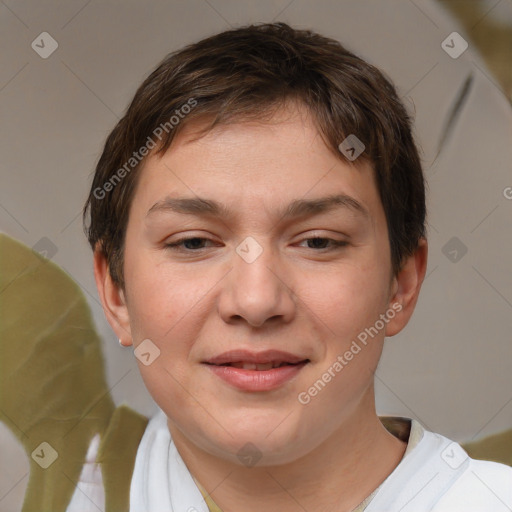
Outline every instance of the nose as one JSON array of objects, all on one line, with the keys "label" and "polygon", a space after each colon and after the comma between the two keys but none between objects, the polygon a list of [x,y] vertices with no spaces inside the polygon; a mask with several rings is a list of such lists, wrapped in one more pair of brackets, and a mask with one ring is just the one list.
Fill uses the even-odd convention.
[{"label": "nose", "polygon": [[267,322],[290,322],[295,313],[296,305],[296,296],[293,290],[293,280],[290,271],[285,268],[282,261],[276,251],[267,246],[263,249],[263,244],[251,237],[249,243],[242,242],[233,253],[232,264],[232,269],[223,281],[223,288],[220,294],[218,304],[220,316],[227,323],[245,322],[254,327],[261,327]]}]

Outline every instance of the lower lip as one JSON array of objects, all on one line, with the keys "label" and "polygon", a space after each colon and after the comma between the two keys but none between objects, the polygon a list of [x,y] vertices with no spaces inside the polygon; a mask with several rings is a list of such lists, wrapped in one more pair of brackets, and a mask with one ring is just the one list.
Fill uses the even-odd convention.
[{"label": "lower lip", "polygon": [[307,363],[303,362],[295,365],[288,365],[268,370],[247,370],[230,366],[220,366],[208,364],[208,368],[215,374],[226,382],[239,389],[246,391],[267,391],[275,389],[279,387],[297,375]]}]

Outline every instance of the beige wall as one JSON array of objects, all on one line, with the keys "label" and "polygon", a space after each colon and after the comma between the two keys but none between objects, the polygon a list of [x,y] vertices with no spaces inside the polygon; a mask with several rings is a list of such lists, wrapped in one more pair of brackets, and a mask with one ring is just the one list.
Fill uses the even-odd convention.
[{"label": "beige wall", "polygon": [[[138,84],[166,53],[209,34],[247,22],[282,20],[298,26],[309,27],[335,38],[388,73],[415,114],[429,188],[428,200],[430,250],[428,276],[412,322],[401,334],[388,340],[376,378],[378,412],[418,418],[426,427],[460,441],[512,427],[512,229],[512,171],[512,108],[470,42],[469,49],[455,60],[441,48],[441,43],[453,30],[470,37],[433,2],[426,0],[372,0],[346,1],[267,0],[256,2],[228,0],[153,1],[6,1],[0,5],[0,35],[2,46],[0,73],[0,229],[30,246],[47,236],[58,249],[52,259],[70,273],[82,287],[90,303],[104,346],[112,392],[117,402],[125,401],[147,415],[155,410],[140,378],[130,349],[121,349],[102,314],[93,279],[91,253],[82,231],[80,213],[104,139],[126,107]],[[18,495],[22,496],[24,464],[19,447],[3,426],[0,433],[20,467],[0,461],[0,509],[7,511]],[[48,32],[58,43],[57,51],[43,60],[30,45],[42,32]],[[453,247],[446,244],[455,236],[468,250],[460,260],[453,263]],[[451,110],[470,75],[472,83],[455,116]],[[511,9],[511,2],[503,2],[503,8]],[[1,500],[10,488],[14,489],[5,500]],[[129,374],[118,382],[129,368]]]}]

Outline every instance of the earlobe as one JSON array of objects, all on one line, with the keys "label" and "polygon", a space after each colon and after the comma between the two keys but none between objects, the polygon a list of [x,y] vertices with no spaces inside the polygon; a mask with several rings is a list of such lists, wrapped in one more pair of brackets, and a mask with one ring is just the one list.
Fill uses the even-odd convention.
[{"label": "earlobe", "polygon": [[99,296],[102,304],[105,316],[110,324],[123,346],[128,346],[132,344],[131,332],[128,311],[124,292],[113,281],[108,267],[108,263],[104,254],[100,249],[96,249],[94,253],[94,274]]},{"label": "earlobe", "polygon": [[[426,238],[421,238],[418,244],[416,251],[406,259],[398,275],[394,277],[391,289],[390,301],[388,305],[399,312],[388,323],[386,327],[386,336],[393,336],[402,330],[408,323],[412,315],[416,305],[421,287],[425,276],[427,264],[428,246]],[[400,309],[395,305],[401,304]]]}]

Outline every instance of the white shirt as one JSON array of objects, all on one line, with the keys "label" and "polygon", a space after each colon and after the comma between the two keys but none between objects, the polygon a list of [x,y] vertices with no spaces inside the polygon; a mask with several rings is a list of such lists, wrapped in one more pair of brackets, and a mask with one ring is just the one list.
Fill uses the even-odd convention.
[{"label": "white shirt", "polygon": [[[413,420],[410,429],[420,433],[421,438],[414,448],[406,452],[402,460],[380,487],[364,510],[370,512],[512,512],[512,468],[498,463],[471,459],[458,443],[452,441],[441,435],[427,431],[417,421]],[[201,493],[179,454],[170,435],[165,414],[160,410],[149,422],[138,449],[130,491],[130,512],[209,512]]]}]

